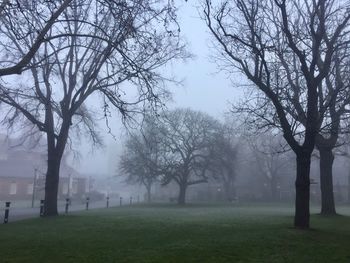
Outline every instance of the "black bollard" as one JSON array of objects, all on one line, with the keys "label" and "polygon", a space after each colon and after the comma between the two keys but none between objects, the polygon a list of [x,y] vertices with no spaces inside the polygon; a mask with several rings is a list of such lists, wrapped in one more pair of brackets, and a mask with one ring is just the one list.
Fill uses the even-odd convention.
[{"label": "black bollard", "polygon": [[109,208],[109,196],[107,196],[106,200],[107,198],[106,203],[106,207]]},{"label": "black bollard", "polygon": [[89,210],[89,197],[87,197],[86,200],[86,210]]},{"label": "black bollard", "polygon": [[132,205],[132,197],[130,197],[130,205]]},{"label": "black bollard", "polygon": [[66,198],[65,210],[65,214],[69,213],[68,212],[69,205],[70,199],[68,198]]},{"label": "black bollard", "polygon": [[120,197],[120,206],[122,206],[122,197]]},{"label": "black bollard", "polygon": [[44,215],[44,200],[40,200],[40,217],[43,217]]},{"label": "black bollard", "polygon": [[6,202],[5,205],[5,211],[4,224],[8,223],[9,213],[10,206],[11,202]]}]

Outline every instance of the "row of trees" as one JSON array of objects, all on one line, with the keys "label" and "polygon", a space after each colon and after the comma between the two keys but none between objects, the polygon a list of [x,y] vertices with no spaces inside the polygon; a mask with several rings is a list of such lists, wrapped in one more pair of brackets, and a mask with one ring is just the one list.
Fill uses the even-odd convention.
[{"label": "row of trees", "polygon": [[218,51],[214,55],[218,63],[218,67],[230,75],[236,76],[238,70],[248,79],[244,86],[249,90],[247,99],[240,105],[235,106],[235,112],[246,113],[250,124],[256,129],[272,130],[273,134],[280,131],[290,148],[296,154],[296,196],[294,225],[299,228],[309,228],[310,174],[311,155],[316,147],[320,154],[320,179],[322,194],[322,214],[328,215],[336,213],[334,204],[332,167],[334,158],[333,149],[343,142],[341,135],[348,132],[349,102],[349,81],[350,5],[349,1],[324,0],[312,1],[295,0],[291,1],[281,0],[260,1],[256,0],[242,1],[244,0],[226,1],[216,4],[208,0],[203,2],[203,17],[213,37],[214,50]]},{"label": "row of trees", "polygon": [[[78,135],[85,132],[95,144],[100,142],[95,122],[99,118],[108,118],[111,106],[118,110],[124,119],[140,110],[138,106],[149,102],[156,108],[167,93],[163,88],[166,79],[161,73],[160,68],[172,60],[188,57],[180,38],[174,2],[164,0],[109,0],[15,1],[7,0],[0,3],[0,50],[2,57],[0,63],[0,95],[1,109],[4,114],[2,121],[9,129],[21,128],[31,135],[39,131],[47,137],[48,165],[45,190],[45,215],[57,215],[57,191],[61,158],[74,129]],[[349,103],[350,99],[349,86],[350,2],[346,0],[266,0],[238,0],[215,3],[209,0],[203,0],[203,18],[212,34],[216,60],[220,69],[235,77],[238,70],[247,80],[244,86],[249,90],[247,100],[235,109],[246,114],[249,121],[255,128],[279,130],[296,156],[296,196],[294,225],[299,228],[309,228],[310,170],[311,155],[316,146],[320,154],[322,201],[322,214],[335,214],[332,177],[333,149],[341,143],[342,134],[348,132]],[[221,168],[214,173],[208,167],[207,159],[209,155],[220,157],[223,152],[216,152],[214,145],[220,145],[220,135],[208,120],[203,120],[200,136],[210,137],[210,148],[207,140],[198,141],[197,137],[188,141],[178,129],[183,127],[185,118],[180,114],[171,115],[166,113],[159,124],[161,153],[156,161],[163,164],[153,172],[159,175],[164,183],[174,181],[180,185],[180,203],[188,184],[204,181],[211,174],[218,174]],[[91,101],[100,101],[98,108],[91,108]],[[193,149],[187,145],[192,142],[200,144]],[[7,76],[21,73],[21,77],[15,79]],[[177,145],[182,141],[184,149]]]},{"label": "row of trees", "polygon": [[[0,12],[0,40],[1,64],[0,102],[3,124],[10,130],[20,130],[25,132],[25,137],[29,137],[39,132],[46,137],[48,155],[45,189],[45,216],[57,215],[57,196],[60,167],[62,156],[68,144],[73,147],[78,137],[90,138],[93,144],[97,144],[101,142],[97,127],[97,120],[108,117],[114,108],[124,120],[138,112],[146,105],[157,106],[166,94],[163,83],[171,77],[161,75],[160,68],[170,61],[186,58],[188,56],[180,39],[175,6],[168,0],[74,0],[56,1],[38,0],[12,1],[2,1]],[[14,78],[5,76],[22,73],[20,77]]]},{"label": "row of trees", "polygon": [[148,201],[151,201],[151,187],[156,182],[160,182],[163,186],[173,182],[179,186],[178,204],[184,204],[187,190],[189,186],[214,180],[222,181],[226,199],[232,201],[234,197],[234,189],[235,169],[237,152],[236,141],[230,126],[222,124],[218,121],[204,113],[188,109],[176,109],[162,114],[158,117],[147,116],[144,121],[143,127],[141,131],[131,132],[125,143],[124,152],[121,157],[119,166],[121,175],[127,176],[127,181],[131,183],[141,183],[146,187],[148,195]]}]

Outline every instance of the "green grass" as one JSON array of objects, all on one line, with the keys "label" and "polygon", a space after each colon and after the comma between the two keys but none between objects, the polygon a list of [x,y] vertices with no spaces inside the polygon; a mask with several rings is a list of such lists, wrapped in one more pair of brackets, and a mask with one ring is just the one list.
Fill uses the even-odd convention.
[{"label": "green grass", "polygon": [[[180,262],[290,262],[350,262],[350,219],[347,215],[325,218],[313,214],[311,221],[313,229],[308,231],[292,229],[292,209],[288,207],[266,205],[256,206],[219,206],[191,205],[184,207],[158,205],[149,207],[141,206],[96,210],[72,214],[55,218],[26,220],[5,225],[0,225],[0,262],[75,262]],[[342,214],[349,214],[349,209],[341,210]]]}]

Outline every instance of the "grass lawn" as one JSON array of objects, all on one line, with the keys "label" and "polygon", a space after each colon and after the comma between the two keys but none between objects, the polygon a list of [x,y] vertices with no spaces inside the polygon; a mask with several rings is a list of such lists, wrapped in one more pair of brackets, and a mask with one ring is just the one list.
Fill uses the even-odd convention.
[{"label": "grass lawn", "polygon": [[[64,263],[71,262],[180,262],[304,262],[350,262],[350,216],[340,216],[325,218],[316,215],[312,215],[313,230],[305,231],[292,229],[292,209],[288,207],[263,205],[259,206],[234,206],[190,205],[186,207],[155,205],[104,209],[77,213],[48,219],[32,219],[0,225],[0,262],[60,262]],[[350,209],[339,209],[341,213],[350,215]]]}]

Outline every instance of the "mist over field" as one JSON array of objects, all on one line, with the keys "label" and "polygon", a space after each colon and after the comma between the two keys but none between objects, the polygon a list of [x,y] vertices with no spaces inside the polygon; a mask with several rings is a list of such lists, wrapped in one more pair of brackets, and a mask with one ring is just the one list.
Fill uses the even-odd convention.
[{"label": "mist over field", "polygon": [[26,0],[20,1],[0,0],[0,223],[0,262],[349,262],[350,222],[350,150],[349,146],[350,88],[350,0],[241,0],[227,1],[193,0]]}]

